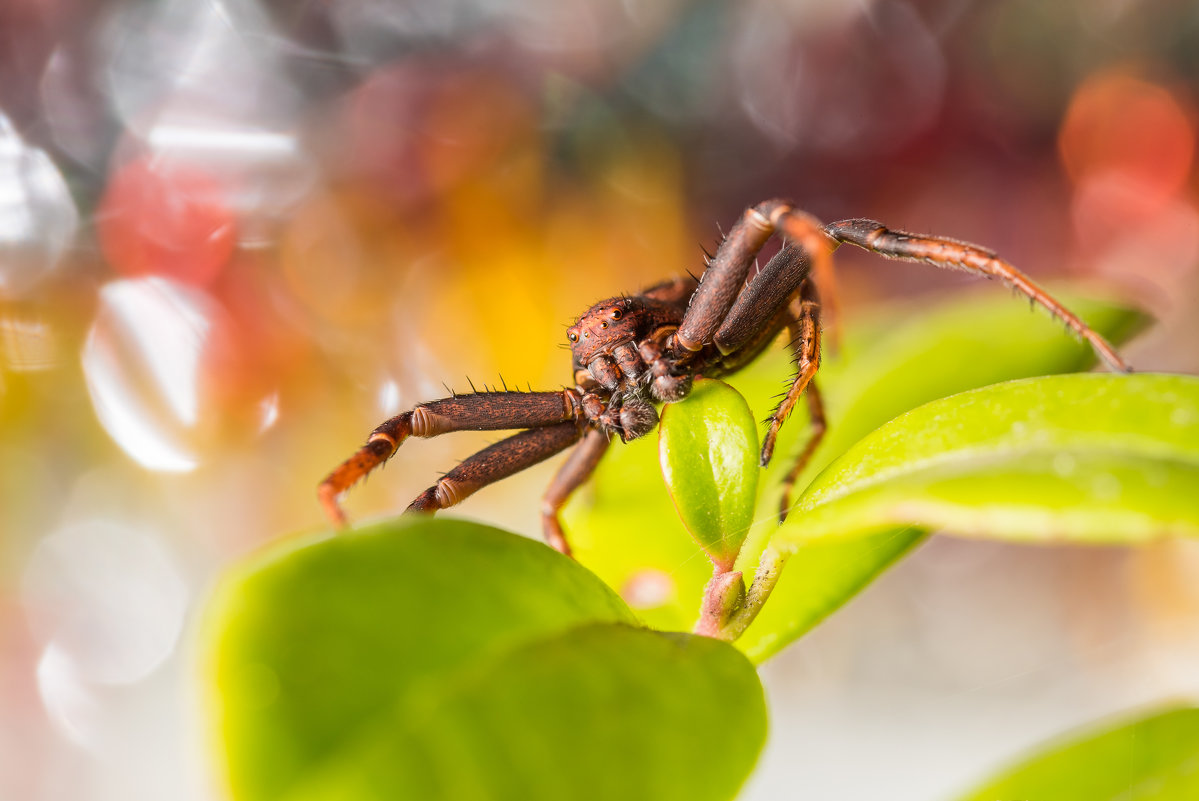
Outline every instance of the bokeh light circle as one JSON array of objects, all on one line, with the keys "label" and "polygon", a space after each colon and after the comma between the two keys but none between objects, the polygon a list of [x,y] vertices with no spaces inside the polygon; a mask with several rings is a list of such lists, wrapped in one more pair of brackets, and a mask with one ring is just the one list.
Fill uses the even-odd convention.
[{"label": "bokeh light circle", "polygon": [[216,403],[222,391],[222,369],[235,361],[227,320],[220,306],[200,290],[158,277],[113,282],[101,288],[99,308],[82,350],[83,371],[95,413],[110,436],[133,459],[148,469],[180,473],[195,468],[219,425]]},{"label": "bokeh light circle", "polygon": [[162,543],[150,533],[113,522],[93,520],[66,526],[40,541],[26,565],[22,585],[22,599],[31,628],[41,641],[56,648],[60,659],[69,663],[72,671],[84,680],[100,684],[128,684],[146,677],[173,652],[183,625],[189,592],[183,579]]},{"label": "bokeh light circle", "polygon": [[0,113],[0,299],[21,297],[34,289],[55,269],[74,239],[79,225],[79,215],[62,174],[44,151],[28,146],[17,133],[7,118]]}]

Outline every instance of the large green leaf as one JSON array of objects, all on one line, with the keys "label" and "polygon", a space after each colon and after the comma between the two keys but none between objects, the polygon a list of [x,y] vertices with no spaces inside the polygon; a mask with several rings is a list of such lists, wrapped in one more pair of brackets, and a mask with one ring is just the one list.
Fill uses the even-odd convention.
[{"label": "large green leaf", "polygon": [[751,665],[732,647],[709,639],[638,629],[629,610],[605,585],[578,565],[544,546],[507,533],[461,521],[409,517],[343,535],[285,545],[254,558],[223,581],[205,628],[218,748],[224,755],[230,788],[238,801],[342,799],[474,799],[731,798],[749,773],[764,740],[765,716],[761,689]]},{"label": "large green leaf", "polygon": [[659,433],[659,453],[661,470],[671,497],[683,523],[696,541],[722,571],[730,571],[753,522],[759,472],[759,454],[755,420],[743,397],[728,385],[715,380],[697,380],[687,402],[668,405],[663,411]]},{"label": "large green leaf", "polygon": [[1162,711],[1076,738],[1065,744],[1058,744],[989,780],[985,785],[962,797],[961,801],[995,801],[999,799],[1021,799],[1055,801],[1191,801],[1199,797],[1199,709],[1187,707]]},{"label": "large green leaf", "polygon": [[908,526],[1014,540],[1134,543],[1169,535],[1199,535],[1199,378],[1187,376],[1091,374],[1028,379],[979,389],[929,403],[890,422],[860,441],[815,479],[798,501],[794,514],[776,535],[775,544],[858,536]]},{"label": "large green leaf", "polygon": [[[841,356],[826,359],[817,378],[827,410],[828,433],[795,487],[800,490],[817,472],[869,431],[917,405],[953,393],[1007,379],[1083,369],[1095,361],[1089,348],[1066,335],[1058,323],[999,293],[991,292],[944,303],[871,314],[871,321],[848,327]],[[693,624],[710,570],[702,552],[687,535],[661,486],[655,450],[647,438],[610,449],[592,482],[575,496],[563,517],[579,559],[625,595],[647,623],[662,628],[685,628]],[[920,530],[891,530],[863,539],[802,544],[787,566],[769,602],[736,645],[758,662],[804,633],[920,540]],[[781,478],[807,438],[805,409],[798,408],[781,432],[774,460],[764,474],[753,528],[736,567],[752,575],[757,556],[775,530]],[[794,370],[784,349],[776,348],[747,369],[726,379],[743,393],[759,418],[765,418]],[[1141,313],[1109,304],[1068,297],[1068,305],[1108,338],[1122,342],[1145,323]]]}]

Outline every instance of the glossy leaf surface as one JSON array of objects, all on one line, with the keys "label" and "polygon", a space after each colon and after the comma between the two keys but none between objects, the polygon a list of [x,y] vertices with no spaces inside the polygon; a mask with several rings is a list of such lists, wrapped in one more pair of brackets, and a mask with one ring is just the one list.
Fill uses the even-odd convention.
[{"label": "glossy leaf surface", "polygon": [[938,400],[901,416],[867,436],[816,478],[797,503],[795,515],[780,530],[775,542],[795,543],[826,538],[846,538],[908,526],[1009,540],[1136,543],[1171,535],[1199,536],[1199,406],[1199,378],[1187,376],[1091,374],[1039,378],[1001,384]]},{"label": "glossy leaf surface", "polygon": [[674,506],[690,534],[722,571],[730,570],[753,522],[759,473],[759,455],[756,422],[744,398],[727,384],[712,380],[698,380],[686,402],[667,405],[663,411],[659,431],[659,455],[661,470]]},{"label": "glossy leaf surface", "polygon": [[448,519],[406,518],[342,535],[284,545],[254,558],[223,583],[207,621],[210,697],[232,796],[240,801],[342,799],[475,799],[732,798],[752,767],[764,740],[765,716],[761,687],[750,663],[732,647],[713,640],[641,629],[620,599],[585,569],[538,543],[490,528]]}]

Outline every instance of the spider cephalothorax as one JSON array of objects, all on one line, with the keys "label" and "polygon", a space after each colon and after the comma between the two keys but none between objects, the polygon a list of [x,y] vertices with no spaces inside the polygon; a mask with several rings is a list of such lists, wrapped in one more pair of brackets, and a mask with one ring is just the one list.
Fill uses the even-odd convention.
[{"label": "spider cephalothorax", "polygon": [[[780,518],[787,513],[789,488],[824,432],[824,413],[814,380],[820,358],[820,309],[832,302],[831,253],[846,242],[888,258],[920,261],[1000,279],[1048,310],[1089,343],[1111,370],[1128,369],[1108,343],[1018,270],[984,248],[949,239],[895,232],[872,220],[852,219],[824,225],[782,200],[770,200],[746,210],[709,262],[701,280],[682,278],[655,285],[637,295],[612,298],[593,305],[566,331],[572,352],[574,386],[551,392],[473,392],[424,403],[385,422],[373,431],[365,445],[324,480],[318,490],[327,513],[337,524],[345,521],[338,503],[339,495],[391,456],[408,436],[428,437],[458,430],[524,429],[464,460],[413,501],[409,511],[433,511],[453,505],[479,489],[577,444],[546,492],[542,506],[543,533],[551,546],[570,553],[557,515],[570,493],[589,477],[614,436],[626,441],[651,432],[659,419],[653,403],[670,403],[686,397],[696,376],[718,377],[741,369],[787,329],[797,371],[790,388],[774,412],[762,443],[761,464],[770,461],[779,428],[802,395],[809,407],[813,434],[788,471]],[[784,236],[785,247],[751,278],[750,271],[762,246],[776,232]]]},{"label": "spider cephalothorax", "polygon": [[616,297],[597,303],[585,312],[567,331],[573,357],[576,384],[585,388],[601,387],[611,393],[628,394],[648,394],[657,400],[665,402],[679,399],[686,391],[670,374],[670,366],[662,363],[665,356],[663,348],[681,323],[686,310],[685,305],[696,285],[693,279],[681,279],[656,286],[636,297]]}]

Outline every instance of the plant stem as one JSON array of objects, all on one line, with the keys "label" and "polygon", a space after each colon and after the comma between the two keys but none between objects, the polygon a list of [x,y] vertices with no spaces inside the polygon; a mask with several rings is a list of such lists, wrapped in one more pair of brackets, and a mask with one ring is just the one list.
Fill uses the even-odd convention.
[{"label": "plant stem", "polygon": [[731,614],[741,606],[746,594],[741,572],[721,569],[720,565],[716,565],[713,577],[706,586],[699,619],[695,624],[694,633],[715,638],[723,638],[721,632],[728,622]]},{"label": "plant stem", "polygon": [[737,607],[729,611],[722,627],[715,636],[726,641],[733,641],[740,637],[756,617],[773,590],[789,555],[769,545],[762,553],[756,573],[749,589]]}]

